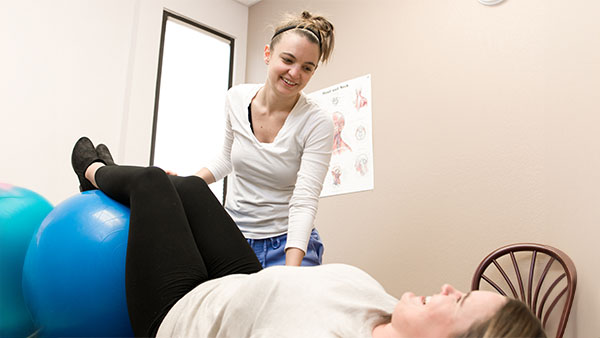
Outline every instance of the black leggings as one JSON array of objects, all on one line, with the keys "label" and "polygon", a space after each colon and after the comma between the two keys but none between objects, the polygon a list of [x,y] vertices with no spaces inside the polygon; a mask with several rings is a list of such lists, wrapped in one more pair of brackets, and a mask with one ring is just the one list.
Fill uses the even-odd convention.
[{"label": "black leggings", "polygon": [[126,296],[129,315],[135,336],[155,336],[163,319],[171,307],[182,297],[194,288],[205,281],[237,273],[249,274],[261,271],[261,265],[243,235],[204,181],[196,176],[184,177],[170,176],[157,167],[105,166],[97,170],[95,178],[101,190],[115,200],[131,208],[126,260]]}]

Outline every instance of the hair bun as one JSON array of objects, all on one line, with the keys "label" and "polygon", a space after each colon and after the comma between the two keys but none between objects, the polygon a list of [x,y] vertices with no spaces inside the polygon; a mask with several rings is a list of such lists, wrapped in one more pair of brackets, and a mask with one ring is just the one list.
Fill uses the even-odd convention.
[{"label": "hair bun", "polygon": [[316,38],[315,42],[318,42],[321,52],[319,59],[323,62],[327,62],[331,55],[334,45],[334,29],[333,24],[324,17],[319,15],[314,15],[305,10],[299,15],[293,15],[289,13],[285,16],[285,20],[280,23],[275,29],[275,32],[271,39],[271,47],[273,47],[279,40],[282,33],[295,28],[301,28],[311,32]]}]

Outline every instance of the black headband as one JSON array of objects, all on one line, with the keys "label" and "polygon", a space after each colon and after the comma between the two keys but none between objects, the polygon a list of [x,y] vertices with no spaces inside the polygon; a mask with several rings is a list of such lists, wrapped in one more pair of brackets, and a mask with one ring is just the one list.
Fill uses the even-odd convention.
[{"label": "black headband", "polygon": [[289,30],[294,29],[301,29],[306,30],[313,34],[316,37],[318,41],[319,46],[320,50],[322,46],[321,37],[318,31],[316,31],[310,27],[294,25],[290,25],[280,29],[276,31],[272,37],[271,41],[278,35]]}]

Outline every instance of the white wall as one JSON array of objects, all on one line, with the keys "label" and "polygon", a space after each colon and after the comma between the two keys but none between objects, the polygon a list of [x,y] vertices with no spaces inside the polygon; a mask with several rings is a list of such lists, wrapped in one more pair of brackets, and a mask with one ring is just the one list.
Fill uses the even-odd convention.
[{"label": "white wall", "polygon": [[4,19],[0,21],[0,137],[0,181],[34,190],[55,204],[76,193],[78,184],[70,164],[70,155],[73,144],[81,135],[86,135],[96,142],[105,142],[111,149],[118,162],[145,165],[149,163],[150,144],[163,7],[235,38],[234,84],[244,82],[248,8],[232,0],[61,0],[45,1],[25,0],[11,2],[3,1],[0,7]]}]

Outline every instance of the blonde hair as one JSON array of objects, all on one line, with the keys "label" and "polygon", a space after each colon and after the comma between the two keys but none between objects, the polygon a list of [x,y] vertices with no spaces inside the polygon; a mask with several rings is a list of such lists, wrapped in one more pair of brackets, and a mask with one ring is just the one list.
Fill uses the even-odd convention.
[{"label": "blonde hair", "polygon": [[270,47],[273,48],[280,40],[282,36],[286,31],[291,30],[305,37],[310,41],[319,45],[320,49],[319,61],[326,62],[330,59],[334,45],[334,27],[327,19],[322,16],[314,16],[307,11],[303,11],[300,16],[294,16],[287,14],[285,20],[275,27],[275,32],[270,43]]},{"label": "blonde hair", "polygon": [[506,303],[490,318],[484,321],[475,323],[465,332],[454,338],[476,338],[509,337],[546,338],[546,335],[539,320],[523,302],[513,299],[508,299]]}]

